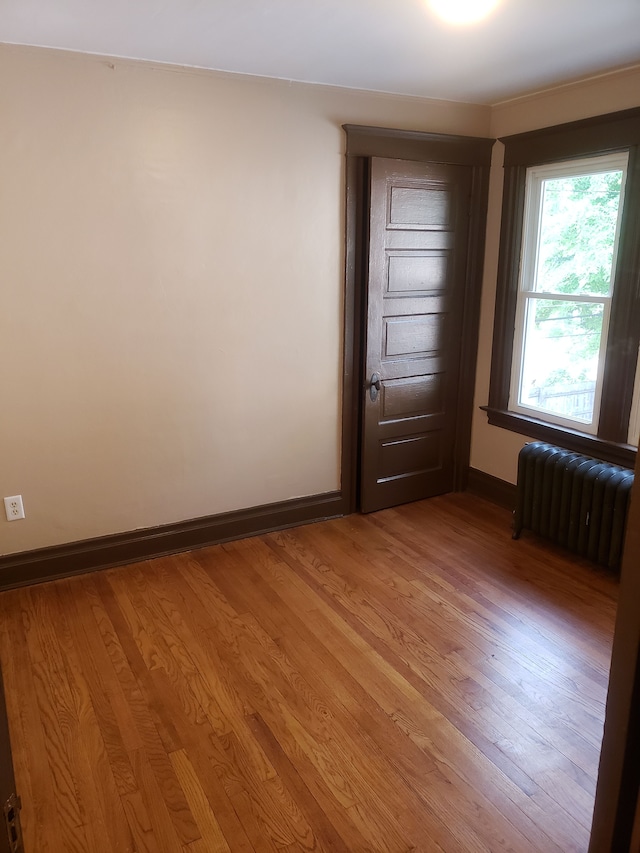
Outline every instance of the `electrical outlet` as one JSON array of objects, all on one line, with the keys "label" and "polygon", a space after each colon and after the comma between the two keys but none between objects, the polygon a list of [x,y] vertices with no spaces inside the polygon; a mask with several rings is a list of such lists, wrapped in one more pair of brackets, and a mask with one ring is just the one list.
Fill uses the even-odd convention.
[{"label": "electrical outlet", "polygon": [[15,496],[5,497],[4,500],[6,516],[8,521],[12,521],[25,518],[25,514],[21,495],[13,495]]}]

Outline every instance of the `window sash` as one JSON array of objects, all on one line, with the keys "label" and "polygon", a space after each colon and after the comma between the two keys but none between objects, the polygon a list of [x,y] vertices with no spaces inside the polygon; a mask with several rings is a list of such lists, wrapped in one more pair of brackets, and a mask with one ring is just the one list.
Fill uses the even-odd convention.
[{"label": "window sash", "polygon": [[[592,297],[582,296],[578,299],[563,295],[562,299],[558,299],[558,294],[544,294],[534,291],[523,291],[519,293],[516,311],[516,324],[514,336],[513,356],[509,405],[509,410],[542,419],[551,423],[583,431],[593,435],[597,434],[600,408],[602,396],[605,359],[611,309],[611,297]],[[546,409],[524,404],[519,401],[524,367],[527,312],[534,301],[558,301],[586,303],[604,306],[598,360],[592,420],[589,422],[575,418],[563,417]]]}]

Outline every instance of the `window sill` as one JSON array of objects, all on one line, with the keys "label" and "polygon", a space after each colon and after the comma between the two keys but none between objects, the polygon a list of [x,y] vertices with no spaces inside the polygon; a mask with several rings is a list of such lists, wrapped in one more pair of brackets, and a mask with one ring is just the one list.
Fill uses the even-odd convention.
[{"label": "window sill", "polygon": [[537,440],[547,441],[571,450],[624,467],[635,468],[636,448],[630,445],[607,441],[585,433],[549,423],[521,414],[484,406],[479,407],[487,413],[489,424],[527,436]]}]

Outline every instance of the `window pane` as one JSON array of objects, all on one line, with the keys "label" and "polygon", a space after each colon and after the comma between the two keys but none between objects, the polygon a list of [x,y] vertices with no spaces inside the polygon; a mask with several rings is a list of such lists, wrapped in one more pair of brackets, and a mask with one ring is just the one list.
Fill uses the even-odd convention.
[{"label": "window pane", "polygon": [[535,408],[545,412],[586,423],[592,423],[604,309],[602,303],[573,302],[532,298],[527,299],[524,342],[522,379],[519,392],[519,405]]},{"label": "window pane", "polygon": [[534,289],[539,292],[552,292],[574,294],[606,295],[610,293],[616,229],[623,174],[622,170],[613,170],[608,172],[546,179],[541,182],[541,206],[538,257]]}]

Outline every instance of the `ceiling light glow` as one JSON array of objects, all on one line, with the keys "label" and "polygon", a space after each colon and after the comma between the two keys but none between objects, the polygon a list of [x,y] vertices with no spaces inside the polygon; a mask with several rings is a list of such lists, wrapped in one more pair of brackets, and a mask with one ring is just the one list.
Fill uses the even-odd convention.
[{"label": "ceiling light glow", "polygon": [[498,5],[501,0],[429,0],[429,5],[435,14],[449,23],[461,25],[476,23],[489,15]]}]

